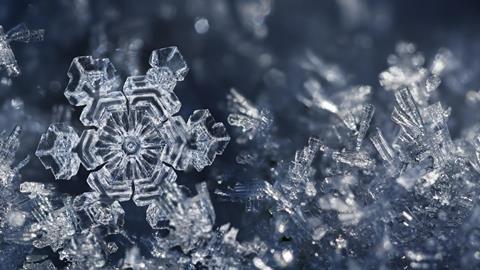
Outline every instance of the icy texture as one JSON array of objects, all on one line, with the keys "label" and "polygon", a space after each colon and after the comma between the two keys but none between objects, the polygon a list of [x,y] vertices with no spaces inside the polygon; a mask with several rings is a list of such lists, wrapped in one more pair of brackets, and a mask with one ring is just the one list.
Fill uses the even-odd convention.
[{"label": "icy texture", "polygon": [[5,33],[3,28],[0,24],[0,70],[4,69],[8,76],[18,76],[21,72],[10,45],[11,42],[16,41],[27,43],[37,41],[42,41],[44,34],[44,30],[29,30],[25,24],[20,24]]},{"label": "icy texture", "polygon": [[205,183],[199,184],[196,187],[198,195],[187,199],[173,180],[164,184],[165,190],[158,201],[150,205],[147,211],[147,220],[152,227],[159,229],[158,224],[162,221],[168,221],[168,225],[173,228],[165,239],[161,240],[167,242],[164,244],[170,247],[180,246],[185,253],[187,253],[201,243],[204,239],[208,237],[212,230],[215,219],[215,213],[211,203],[207,188]]},{"label": "icy texture", "polygon": [[249,101],[234,89],[230,89],[230,93],[227,97],[229,104],[229,109],[231,112],[228,117],[228,123],[233,126],[240,127],[243,134],[245,134],[248,140],[252,140],[255,136],[260,135],[265,131],[270,128],[273,120],[271,115],[269,111],[265,109],[258,109],[252,105]]},{"label": "icy texture", "polygon": [[29,228],[27,233],[33,241],[33,247],[42,248],[49,246],[55,251],[61,248],[65,240],[69,239],[75,234],[76,224],[76,217],[71,207],[69,201],[59,202],[57,198],[53,198],[56,195],[52,188],[39,183],[29,182],[21,183],[20,191],[28,196],[34,205],[32,210],[32,214],[36,221]]},{"label": "icy texture", "polygon": [[68,178],[75,175],[81,162],[86,169],[95,171],[91,172],[87,180],[88,184],[94,191],[120,201],[133,200],[138,206],[149,205],[160,192],[159,185],[176,177],[175,173],[170,167],[166,167],[163,162],[178,170],[186,170],[192,167],[199,171],[212,164],[216,156],[222,154],[230,139],[223,124],[216,123],[208,110],[195,110],[186,123],[180,116],[172,116],[180,110],[181,104],[173,92],[176,82],[183,80],[188,71],[188,67],[176,47],[169,47],[153,51],[149,62],[151,66],[146,75],[127,77],[122,90],[118,86],[119,79],[113,66],[108,59],[95,59],[90,56],[78,57],[73,60],[68,73],[70,80],[64,94],[73,106],[84,106],[80,119],[85,126],[92,126],[95,128],[84,130],[79,139],[72,127],[61,124],[52,125],[42,137],[37,153],[46,168],[51,168],[56,178]]},{"label": "icy texture", "polygon": [[87,192],[75,197],[73,201],[73,209],[76,211],[81,228],[86,229],[94,227],[106,227],[111,232],[118,232],[123,225],[125,212],[121,206],[117,201],[113,201],[107,197],[95,192]]},{"label": "icy texture", "polygon": [[107,245],[96,231],[84,231],[66,243],[64,248],[59,253],[60,255],[60,259],[72,262],[68,267],[68,269],[100,269],[106,265],[107,261],[107,256],[110,255],[107,248]]},{"label": "icy texture", "polygon": [[316,196],[317,192],[316,183],[312,181],[315,172],[312,163],[317,153],[321,150],[322,146],[320,142],[317,138],[310,138],[306,147],[296,152],[295,158],[285,175],[279,175],[276,182],[272,185],[266,181],[255,181],[248,183],[237,184],[233,190],[225,192],[217,191],[217,194],[224,196],[234,201],[247,201],[247,210],[259,210],[254,206],[258,201],[272,203],[271,210],[275,218],[283,219],[285,212],[289,217],[289,222],[293,223],[295,227],[299,229],[299,234],[297,236],[302,238],[314,234],[315,228],[318,224],[315,220],[309,221],[308,217],[304,215],[303,210],[305,202]]},{"label": "icy texture", "polygon": [[401,127],[401,131],[397,137],[395,145],[402,150],[402,159],[407,162],[414,161],[421,161],[428,156],[433,158],[436,166],[442,166],[450,156],[449,154],[451,150],[452,143],[446,122],[448,114],[442,107],[439,102],[424,108],[420,111],[414,101],[410,91],[404,88],[396,92],[395,96],[397,103],[392,114],[392,120]]},{"label": "icy texture", "polygon": [[388,61],[390,67],[379,75],[380,83],[386,90],[399,90],[408,87],[411,92],[414,99],[418,104],[422,106],[427,104],[430,94],[438,88],[442,80],[436,75],[441,72],[440,62],[438,61],[433,65],[430,70],[424,67],[425,59],[422,53],[417,52],[414,44],[405,42],[399,42],[396,47],[396,54],[389,56]]},{"label": "icy texture", "polygon": [[57,269],[54,265],[48,258],[48,256],[44,255],[30,255],[26,257],[26,258],[22,268],[24,270],[55,270]]},{"label": "icy texture", "polygon": [[[188,68],[184,60],[177,47],[171,47],[163,48],[158,50],[154,50],[151,55],[149,60],[149,64],[153,67],[150,74],[153,74],[152,71],[155,73],[159,71],[158,69],[166,69],[169,76],[173,76],[175,81],[182,81],[188,72]],[[164,80],[169,78],[162,78],[165,74],[160,73],[155,75],[157,79]],[[173,91],[173,87],[176,85],[173,85],[172,89]]]},{"label": "icy texture", "polygon": [[20,145],[19,138],[21,131],[21,129],[18,125],[7,137],[4,131],[0,135],[0,185],[3,187],[8,187],[11,183],[14,177],[23,166],[28,162],[28,158],[21,162],[16,166],[12,168],[17,150]]},{"label": "icy texture", "polygon": [[164,137],[166,145],[163,150],[161,160],[171,165],[178,170],[186,170],[190,164],[199,172],[205,167],[211,165],[217,155],[223,152],[230,139],[223,124],[221,123],[216,123],[208,110],[195,110],[189,118],[186,124],[182,118],[178,117],[173,117],[162,126],[161,133]]},{"label": "icy texture", "polygon": [[80,160],[77,154],[71,151],[78,145],[79,137],[73,128],[65,124],[52,124],[48,129],[46,133],[42,135],[37,149],[35,153],[45,167],[51,170],[57,179],[69,179],[77,173],[80,165]]},{"label": "icy texture", "polygon": [[365,85],[359,86],[355,86],[349,89],[344,89],[340,92],[331,96],[328,96],[319,81],[313,78],[311,78],[304,82],[304,87],[306,91],[306,95],[299,95],[298,99],[308,107],[324,110],[336,115],[343,121],[347,128],[354,130],[356,125],[357,119],[360,113],[364,110],[363,105],[367,100],[371,92],[371,87]]},{"label": "icy texture", "polygon": [[[85,193],[74,198],[66,197],[62,200],[60,195],[50,186],[33,182],[25,182],[20,185],[20,192],[26,195],[28,199],[21,203],[22,207],[26,212],[28,223],[23,228],[22,240],[27,243],[31,242],[35,248],[42,248],[49,247],[54,251],[59,251],[60,258],[70,262],[70,269],[95,269],[102,266],[106,263],[106,256],[113,252],[107,243],[102,240],[108,235],[117,234],[122,232],[124,212],[119,203],[94,192]],[[39,267],[43,264],[38,262],[32,263],[31,267]]]},{"label": "icy texture", "polygon": [[[391,29],[389,9],[396,6],[387,1],[335,0],[332,6],[340,6],[340,18],[347,28],[345,33],[330,24],[333,17],[320,17],[321,25],[295,15],[301,25],[276,21],[278,14],[292,14],[296,5],[272,0],[188,0],[181,4],[170,0],[136,6],[133,16],[142,15],[140,24],[111,1],[96,2],[80,0],[57,5],[70,7],[74,16],[57,16],[63,22],[65,18],[70,31],[52,31],[54,44],[45,51],[26,50],[29,68],[41,63],[41,69],[28,80],[3,78],[0,87],[17,84],[20,89],[33,84],[33,98],[19,91],[20,99],[6,92],[1,124],[8,127],[17,113],[27,116],[21,151],[29,150],[30,137],[40,138],[39,155],[41,162],[57,176],[75,180],[55,182],[61,193],[47,183],[49,171],[39,172],[37,162],[15,161],[15,153],[19,147],[19,127],[0,135],[0,269],[102,269],[480,269],[480,216],[478,175],[480,171],[480,126],[477,122],[479,65],[471,53],[478,48],[478,42],[464,42],[459,31],[447,45],[452,49],[440,49],[429,63],[410,43],[400,43],[380,76],[380,84],[370,81],[384,47],[379,43]],[[185,13],[190,17],[192,38],[189,54],[193,56],[193,78],[187,84],[216,89],[212,96],[221,95],[226,84],[250,89],[244,95],[232,89],[228,95],[228,104],[220,103],[215,112],[229,114],[228,120],[237,135],[229,157],[201,173],[222,152],[229,141],[224,124],[215,122],[208,110],[194,110],[188,120],[178,115],[182,106],[174,91],[176,84],[186,78],[188,67],[176,47],[155,50],[150,57],[150,68],[142,75],[142,57],[156,33],[191,37],[189,31],[159,31],[143,23],[143,17],[174,26]],[[47,128],[42,111],[26,106],[57,93],[63,83],[46,71],[59,66],[49,48],[67,48],[86,34],[94,41],[84,40],[94,56],[75,57],[68,73],[70,80],[64,95],[80,114],[80,123],[71,119],[72,111],[61,105],[53,108],[52,125],[41,138],[38,134]],[[309,51],[302,55],[299,45],[315,45],[303,39],[268,46],[269,42],[279,39],[278,24],[289,38],[293,32],[318,33],[318,54]],[[108,11],[105,18],[91,11],[98,7]],[[32,34],[25,30],[17,39],[28,40]],[[268,33],[267,24],[274,35],[262,40]],[[345,70],[334,62],[347,62]],[[208,47],[212,40],[223,46]],[[276,16],[266,20],[273,9]],[[50,5],[34,5],[36,9]],[[324,36],[331,31],[335,37]]]},{"label": "icy texture", "polygon": [[68,75],[70,79],[65,91],[65,95],[71,104],[75,106],[84,106],[80,119],[85,126],[99,126],[101,121],[108,110],[115,110],[124,107],[125,98],[118,88],[119,84],[119,79],[115,69],[109,59],[95,59],[90,56],[75,57],[68,71]]}]

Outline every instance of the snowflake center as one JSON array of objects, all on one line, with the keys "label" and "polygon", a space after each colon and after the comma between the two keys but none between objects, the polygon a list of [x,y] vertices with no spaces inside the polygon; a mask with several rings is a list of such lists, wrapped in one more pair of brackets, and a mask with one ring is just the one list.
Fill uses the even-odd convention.
[{"label": "snowflake center", "polygon": [[128,155],[132,155],[137,153],[139,151],[140,147],[140,143],[138,139],[138,138],[131,136],[127,137],[126,137],[122,145],[122,148],[124,152]]}]

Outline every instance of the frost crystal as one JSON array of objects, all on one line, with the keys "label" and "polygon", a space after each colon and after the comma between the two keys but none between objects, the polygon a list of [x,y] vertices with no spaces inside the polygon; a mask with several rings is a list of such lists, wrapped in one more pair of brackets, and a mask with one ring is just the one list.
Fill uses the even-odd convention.
[{"label": "frost crystal", "polygon": [[420,112],[411,94],[407,89],[400,89],[395,95],[397,102],[392,114],[392,120],[402,128],[396,140],[395,146],[401,149],[403,154],[402,157],[406,162],[412,161],[420,161],[429,156],[433,158],[436,165],[443,165],[449,157],[449,153],[452,146],[451,138],[446,123],[446,118],[448,114],[446,112],[439,103],[434,104],[424,108]]},{"label": "frost crystal", "polygon": [[21,192],[27,194],[33,204],[32,214],[37,222],[30,225],[27,234],[33,241],[33,245],[38,248],[43,248],[49,246],[55,251],[62,247],[64,241],[71,238],[76,233],[76,216],[71,207],[69,201],[62,202],[55,198],[52,198],[56,195],[51,187],[38,183],[26,182],[21,184],[20,189]]},{"label": "frost crystal", "polygon": [[28,157],[23,161],[15,167],[12,167],[14,162],[16,152],[20,144],[19,137],[21,132],[21,128],[16,126],[9,136],[6,136],[5,132],[0,133],[0,186],[7,187],[12,183],[13,177],[17,174],[19,169],[23,167],[28,161]]},{"label": "frost crystal", "polygon": [[167,238],[160,241],[166,241],[166,245],[170,247],[176,246],[180,246],[184,252],[188,252],[197,246],[203,239],[208,237],[213,227],[215,220],[215,213],[209,197],[205,182],[196,186],[198,194],[192,198],[187,198],[176,184],[173,178],[168,182],[164,183],[164,188],[159,200],[151,204],[147,211],[147,220],[152,227],[159,229],[158,225],[163,221],[168,221],[168,225],[174,228],[170,232]]},{"label": "frost crystal", "polygon": [[25,24],[21,24],[11,29],[5,34],[3,28],[0,24],[0,69],[6,70],[8,76],[17,76],[21,74],[20,69],[18,65],[10,45],[11,41],[17,41],[27,43],[34,41],[43,41],[44,31],[43,29],[37,30],[29,30]]},{"label": "frost crystal", "polygon": [[107,256],[110,255],[107,248],[107,243],[100,238],[101,236],[95,231],[85,231],[78,235],[67,242],[64,248],[59,253],[60,259],[68,261],[72,263],[69,267],[69,269],[98,269],[104,267],[107,262]]},{"label": "frost crystal", "polygon": [[79,222],[79,226],[84,229],[95,227],[106,227],[111,232],[118,232],[123,225],[125,212],[117,201],[113,201],[107,197],[95,192],[87,192],[75,197],[73,201],[73,208],[77,214]]},{"label": "frost crystal", "polygon": [[55,124],[43,135],[36,153],[46,168],[51,168],[56,178],[69,178],[77,173],[80,161],[87,170],[96,170],[91,172],[87,180],[91,188],[100,194],[104,194],[119,201],[126,201],[132,198],[138,206],[149,205],[161,192],[160,186],[165,182],[176,178],[175,173],[167,164],[178,170],[186,170],[193,167],[199,171],[212,164],[216,156],[222,154],[230,138],[227,134],[224,125],[215,121],[208,110],[195,110],[186,123],[180,116],[172,116],[180,110],[181,103],[173,92],[176,82],[183,80],[189,69],[175,46],[153,51],[149,61],[151,66],[146,75],[127,77],[122,91],[119,87],[119,79],[113,66],[108,59],[95,59],[90,56],[78,57],[73,60],[68,73],[70,80],[64,94],[73,106],[84,106],[80,119],[85,126],[91,126],[95,128],[84,130],[80,139],[72,127],[62,124]]},{"label": "frost crystal", "polygon": [[422,106],[427,104],[431,92],[437,89],[441,82],[440,78],[436,75],[441,71],[440,62],[437,60],[432,66],[430,71],[424,67],[425,59],[421,53],[417,52],[414,44],[405,42],[401,42],[397,44],[395,55],[391,55],[388,60],[390,67],[379,75],[380,83],[386,90],[399,90],[403,88],[409,88],[415,101]]},{"label": "frost crystal", "polygon": [[51,169],[57,179],[69,179],[77,173],[80,165],[80,160],[77,154],[71,151],[75,148],[79,141],[79,137],[73,128],[65,124],[53,124],[48,128],[47,133],[42,135],[36,152],[36,156],[39,157],[43,165],[48,169]]},{"label": "frost crystal", "polygon": [[228,123],[233,126],[240,127],[243,134],[245,134],[248,140],[252,140],[255,136],[260,135],[266,130],[270,128],[272,123],[272,117],[269,111],[265,109],[260,110],[255,107],[244,97],[234,89],[230,89],[230,93],[227,97],[229,104],[229,108],[231,112],[228,117]]},{"label": "frost crystal", "polygon": [[364,109],[363,105],[367,100],[371,92],[371,87],[365,85],[352,87],[348,89],[344,89],[338,93],[328,97],[319,81],[313,78],[311,78],[304,82],[304,87],[306,90],[306,95],[299,95],[298,98],[305,106],[327,111],[339,117],[343,122],[347,128],[355,130],[358,119],[354,119],[363,111],[369,109]]}]

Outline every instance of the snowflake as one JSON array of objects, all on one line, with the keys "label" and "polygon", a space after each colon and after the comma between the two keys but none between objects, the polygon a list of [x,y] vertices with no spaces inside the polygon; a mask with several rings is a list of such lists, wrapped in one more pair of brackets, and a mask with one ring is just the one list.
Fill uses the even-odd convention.
[{"label": "snowflake", "polygon": [[119,77],[109,59],[95,59],[90,56],[76,57],[71,64],[68,74],[70,80],[64,94],[73,106],[84,106],[79,120],[88,127],[79,137],[73,128],[65,124],[53,124],[42,137],[36,153],[46,168],[50,168],[57,179],[69,179],[77,173],[80,163],[88,170],[92,171],[87,180],[92,189],[120,201],[130,200],[131,196],[138,206],[148,205],[161,193],[159,187],[163,181],[177,178],[171,167],[178,170],[186,170],[193,166],[198,172],[212,164],[216,156],[222,154],[230,139],[223,124],[215,121],[208,110],[195,110],[186,123],[181,116],[173,116],[180,110],[181,104],[173,91],[177,82],[183,80],[189,69],[176,46],[153,51],[149,61],[151,67],[145,75],[127,77],[122,89],[119,88]]}]

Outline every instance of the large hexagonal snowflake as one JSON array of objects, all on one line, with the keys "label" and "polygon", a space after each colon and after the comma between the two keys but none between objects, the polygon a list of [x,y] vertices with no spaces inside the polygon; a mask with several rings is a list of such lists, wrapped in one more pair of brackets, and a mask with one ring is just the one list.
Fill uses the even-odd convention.
[{"label": "large hexagonal snowflake", "polygon": [[119,77],[109,59],[95,59],[90,56],[76,57],[71,64],[68,74],[70,80],[64,94],[73,106],[84,106],[80,119],[83,124],[92,128],[84,130],[80,138],[73,128],[65,124],[52,124],[42,137],[36,153],[46,168],[51,169],[57,179],[69,179],[77,173],[80,163],[91,172],[87,180],[92,189],[120,201],[130,200],[131,196],[138,206],[149,205],[161,192],[160,186],[163,181],[172,181],[177,177],[172,168],[179,170],[185,170],[192,166],[199,171],[213,163],[216,155],[222,154],[230,139],[223,124],[215,122],[208,110],[195,110],[186,123],[181,116],[172,116],[179,111],[181,104],[173,91],[177,81],[182,81],[189,70],[176,46],[153,51],[149,61],[151,66],[146,75],[128,77],[124,84],[123,89],[119,89]]}]

